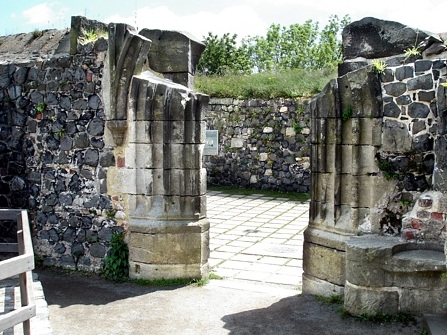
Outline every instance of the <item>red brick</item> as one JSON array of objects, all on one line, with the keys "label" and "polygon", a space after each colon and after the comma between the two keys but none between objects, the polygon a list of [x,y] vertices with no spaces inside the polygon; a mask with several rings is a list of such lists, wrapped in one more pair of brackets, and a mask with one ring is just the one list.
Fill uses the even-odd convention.
[{"label": "red brick", "polygon": [[93,78],[93,73],[91,71],[87,71],[86,76],[86,78],[85,76],[87,82],[91,82]]},{"label": "red brick", "polygon": [[124,157],[118,156],[117,159],[117,167],[125,167],[125,159]]},{"label": "red brick", "polygon": [[443,213],[433,212],[431,214],[431,218],[435,220],[442,221],[444,220],[444,216]]},{"label": "red brick", "polygon": [[420,229],[421,227],[422,222],[421,221],[416,219],[412,219],[411,222],[411,227],[414,229]]},{"label": "red brick", "polygon": [[403,230],[402,233],[402,237],[406,240],[411,240],[416,238],[416,235],[414,230]]}]

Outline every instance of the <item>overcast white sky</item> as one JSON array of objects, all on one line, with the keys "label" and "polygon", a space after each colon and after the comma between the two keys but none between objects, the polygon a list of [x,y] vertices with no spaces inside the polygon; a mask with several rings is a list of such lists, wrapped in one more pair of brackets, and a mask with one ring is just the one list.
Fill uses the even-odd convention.
[{"label": "overcast white sky", "polygon": [[126,22],[143,29],[143,27],[187,31],[201,40],[210,32],[219,35],[226,33],[237,34],[239,38],[258,35],[264,36],[269,26],[274,23],[286,26],[295,23],[303,24],[307,19],[320,23],[320,27],[324,26],[332,13],[341,17],[347,14],[354,21],[368,16],[395,21],[420,29],[436,33],[447,31],[447,21],[444,17],[447,13],[447,0],[427,0],[420,2],[397,0],[350,1],[320,0],[177,0],[59,0],[52,1],[26,0],[3,1],[0,6],[0,35],[5,35],[31,31],[38,29],[66,28],[70,26],[70,16],[79,15],[104,22]]}]

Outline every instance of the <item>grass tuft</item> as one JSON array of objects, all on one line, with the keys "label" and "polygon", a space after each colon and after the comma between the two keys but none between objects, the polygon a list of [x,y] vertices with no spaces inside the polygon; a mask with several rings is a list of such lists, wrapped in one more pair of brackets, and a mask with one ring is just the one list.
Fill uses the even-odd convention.
[{"label": "grass tuft", "polygon": [[266,72],[248,75],[230,74],[222,76],[196,76],[195,81],[195,90],[217,98],[234,97],[241,99],[252,98],[274,99],[275,98],[290,98],[311,97],[320,92],[329,81],[337,76],[336,71],[332,69],[314,70],[290,69],[286,70],[279,70],[275,72]]},{"label": "grass tuft", "polygon": [[331,294],[328,298],[328,296],[316,295],[315,298],[317,301],[328,304],[341,304],[343,303],[343,299],[340,295],[333,293],[335,294]]},{"label": "grass tuft", "polygon": [[245,195],[262,194],[263,196],[277,198],[288,198],[286,199],[302,202],[308,201],[310,199],[310,195],[308,193],[288,192],[282,192],[270,190],[264,190],[248,188],[239,188],[232,186],[214,186],[208,185],[207,188],[210,191],[214,191],[221,192],[232,195]]}]

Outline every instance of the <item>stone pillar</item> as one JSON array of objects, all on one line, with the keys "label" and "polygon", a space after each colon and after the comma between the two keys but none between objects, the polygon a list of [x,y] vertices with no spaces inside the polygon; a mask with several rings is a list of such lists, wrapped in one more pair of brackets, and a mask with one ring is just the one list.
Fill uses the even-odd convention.
[{"label": "stone pillar", "polygon": [[310,221],[305,233],[304,256],[303,292],[314,294],[342,294],[345,281],[345,252],[347,239],[361,231],[374,232],[380,231],[378,215],[373,209],[394,189],[394,184],[377,175],[379,171],[375,158],[377,151],[381,144],[382,120],[382,110],[381,89],[377,74],[367,67],[363,67],[331,81],[324,89],[309,105],[312,120],[311,187]]},{"label": "stone pillar", "polygon": [[[109,140],[115,143],[116,166],[108,169],[108,191],[116,198],[122,199],[127,211],[130,277],[151,279],[170,278],[199,278],[207,274],[209,250],[209,223],[206,217],[206,171],[202,166],[202,156],[205,140],[205,114],[209,100],[208,96],[194,93],[190,88],[165,78],[151,66],[151,59],[155,59],[153,48],[166,67],[186,69],[189,76],[193,73],[200,55],[191,52],[190,46],[198,44],[178,32],[174,35],[178,37],[177,43],[162,44],[163,38],[151,40],[147,36],[154,37],[146,31],[146,37],[123,25],[111,25],[108,33],[115,36],[115,40],[109,43],[108,67],[110,71],[107,81],[109,90],[108,119]],[[175,53],[177,49],[184,51]],[[166,50],[173,47],[174,51]]]}]

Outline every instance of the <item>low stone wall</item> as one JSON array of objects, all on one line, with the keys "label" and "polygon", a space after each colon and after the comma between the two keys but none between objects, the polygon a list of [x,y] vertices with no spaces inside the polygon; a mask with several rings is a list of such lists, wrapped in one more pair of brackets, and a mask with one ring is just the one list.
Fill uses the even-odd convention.
[{"label": "low stone wall", "polygon": [[204,162],[208,176],[208,185],[221,185],[281,191],[309,192],[310,178],[310,115],[304,112],[304,101],[289,99],[278,99],[272,100],[254,99],[242,100],[230,98],[221,99],[211,98],[206,119],[208,130],[218,130],[219,138],[219,153],[215,156],[205,156]]}]

